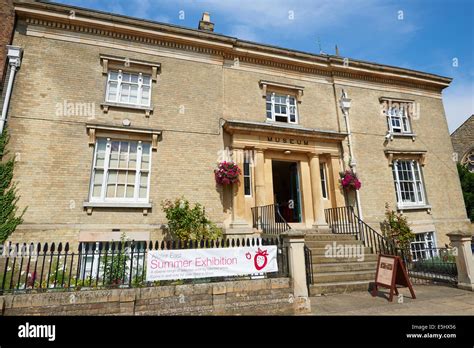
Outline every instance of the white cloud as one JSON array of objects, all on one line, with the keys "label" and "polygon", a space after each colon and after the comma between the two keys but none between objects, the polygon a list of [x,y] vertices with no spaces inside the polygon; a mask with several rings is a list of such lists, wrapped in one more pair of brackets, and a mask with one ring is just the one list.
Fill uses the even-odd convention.
[{"label": "white cloud", "polygon": [[461,84],[454,84],[443,93],[443,98],[446,115],[450,132],[452,132],[464,122],[470,115],[474,114],[474,87],[472,83],[465,83]]}]

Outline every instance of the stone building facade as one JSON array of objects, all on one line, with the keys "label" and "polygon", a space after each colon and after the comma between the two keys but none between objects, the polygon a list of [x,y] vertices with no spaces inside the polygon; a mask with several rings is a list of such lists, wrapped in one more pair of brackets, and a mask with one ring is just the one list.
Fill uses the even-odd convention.
[{"label": "stone building facade", "polygon": [[451,139],[456,157],[459,162],[464,165],[472,172],[474,172],[474,115],[471,115],[468,119],[451,134]]},{"label": "stone building facade", "polygon": [[[446,232],[469,229],[440,93],[452,79],[426,73],[326,55],[316,55],[258,44],[216,34],[208,29],[195,30],[54,4],[19,1],[14,4],[17,20],[12,44],[24,49],[21,69],[17,73],[8,119],[11,135],[10,152],[16,155],[15,180],[18,184],[20,209],[28,206],[23,223],[11,237],[11,241],[94,241],[117,240],[123,231],[136,240],[152,240],[161,237],[166,220],[159,202],[181,196],[204,205],[209,216],[231,235],[253,233],[251,208],[278,203],[284,206],[283,214],[294,228],[312,229],[326,226],[324,209],[353,204],[354,198],[340,188],[339,173],[348,167],[347,126],[338,102],[343,89],[352,102],[349,116],[352,130],[352,146],[362,184],[360,199],[364,221],[379,231],[386,204],[405,213],[423,243],[431,240],[441,247],[447,242]],[[241,184],[223,188],[216,185],[213,170],[229,148],[233,158],[244,170]]]}]

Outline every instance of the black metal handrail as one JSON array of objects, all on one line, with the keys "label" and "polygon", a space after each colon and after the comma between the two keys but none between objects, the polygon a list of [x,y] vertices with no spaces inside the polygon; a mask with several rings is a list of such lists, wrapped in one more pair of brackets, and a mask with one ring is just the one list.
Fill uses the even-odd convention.
[{"label": "black metal handrail", "polygon": [[354,235],[363,242],[365,247],[371,248],[373,252],[378,254],[399,255],[399,250],[394,243],[387,238],[376,231],[357,216],[351,206],[347,206],[345,207],[341,207],[325,209],[325,214],[326,220],[333,233],[338,234],[350,234]]},{"label": "black metal handrail", "polygon": [[312,258],[312,252],[310,248],[306,245],[304,245],[305,266],[306,272],[306,282],[308,287],[308,291],[310,291],[309,286],[310,288],[310,285],[314,284]]},{"label": "black metal handrail", "polygon": [[283,217],[280,212],[277,204],[271,204],[269,205],[252,207],[251,209],[252,213],[253,227],[263,232],[263,234],[272,235],[278,235],[291,229],[290,225],[286,221]]}]

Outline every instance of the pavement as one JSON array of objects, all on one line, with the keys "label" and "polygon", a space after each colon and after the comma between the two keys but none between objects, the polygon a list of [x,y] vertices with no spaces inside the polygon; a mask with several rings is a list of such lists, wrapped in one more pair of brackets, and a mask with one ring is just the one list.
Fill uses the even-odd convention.
[{"label": "pavement", "polygon": [[393,302],[388,302],[388,297],[389,289],[379,288],[379,292],[376,297],[372,297],[369,291],[360,291],[342,294],[324,295],[311,298],[312,315],[319,315],[390,315],[474,315],[474,292],[463,290],[448,286],[442,285],[415,285],[414,288],[416,299],[412,299],[408,288],[398,288],[399,293],[403,295],[401,299],[394,295]]}]

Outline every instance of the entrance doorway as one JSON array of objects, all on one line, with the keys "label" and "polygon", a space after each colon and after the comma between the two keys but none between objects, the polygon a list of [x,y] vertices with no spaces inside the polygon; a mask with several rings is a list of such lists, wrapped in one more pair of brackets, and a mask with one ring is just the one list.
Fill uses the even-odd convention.
[{"label": "entrance doorway", "polygon": [[274,202],[278,205],[280,213],[287,222],[296,223],[301,222],[301,209],[300,186],[298,167],[298,162],[278,161],[272,161],[273,190],[274,198]]}]

